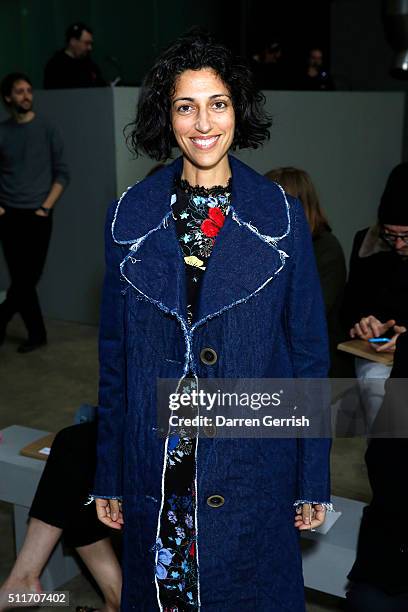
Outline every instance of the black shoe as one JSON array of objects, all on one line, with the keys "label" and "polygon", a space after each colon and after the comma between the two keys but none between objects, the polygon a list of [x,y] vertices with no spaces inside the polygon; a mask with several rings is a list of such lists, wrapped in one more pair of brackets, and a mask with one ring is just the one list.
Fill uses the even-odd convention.
[{"label": "black shoe", "polygon": [[47,341],[46,340],[38,341],[27,340],[20,344],[17,350],[17,352],[22,354],[26,353],[31,352],[46,345]]}]

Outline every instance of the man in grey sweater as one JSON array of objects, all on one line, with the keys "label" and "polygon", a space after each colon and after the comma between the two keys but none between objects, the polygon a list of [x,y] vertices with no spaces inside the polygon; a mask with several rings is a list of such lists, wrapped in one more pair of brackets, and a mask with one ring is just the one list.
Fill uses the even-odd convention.
[{"label": "man in grey sweater", "polygon": [[0,344],[4,341],[7,323],[18,312],[21,316],[28,331],[28,338],[18,348],[19,353],[26,353],[46,344],[46,332],[36,290],[45,262],[51,234],[53,208],[69,181],[69,175],[63,152],[63,143],[59,132],[50,122],[33,111],[33,96],[31,82],[26,75],[19,73],[6,75],[1,84],[1,95],[12,117],[0,124],[0,237],[11,280],[6,299],[0,306]]}]

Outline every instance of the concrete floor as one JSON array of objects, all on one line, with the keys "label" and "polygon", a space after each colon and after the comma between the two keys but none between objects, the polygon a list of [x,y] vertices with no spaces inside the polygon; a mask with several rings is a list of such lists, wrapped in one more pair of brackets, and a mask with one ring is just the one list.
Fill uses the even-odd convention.
[{"label": "concrete floor", "polygon": [[[95,327],[60,321],[48,321],[49,346],[27,355],[16,354],[16,349],[24,334],[21,324],[17,319],[9,326],[9,333],[5,344],[0,349],[0,429],[14,424],[28,426],[49,431],[55,431],[72,424],[76,409],[83,403],[95,404],[97,395],[97,331]],[[368,502],[370,494],[364,463],[365,441],[360,439],[342,439],[334,441],[332,456],[332,490],[333,494]],[[12,508],[7,504],[0,502],[0,585],[8,574],[14,559],[14,539],[12,525]],[[94,588],[85,576],[81,575],[60,588],[71,592],[71,611],[78,605],[99,606],[101,601]],[[313,591],[307,590],[307,612],[329,612],[342,609],[342,600]]]}]

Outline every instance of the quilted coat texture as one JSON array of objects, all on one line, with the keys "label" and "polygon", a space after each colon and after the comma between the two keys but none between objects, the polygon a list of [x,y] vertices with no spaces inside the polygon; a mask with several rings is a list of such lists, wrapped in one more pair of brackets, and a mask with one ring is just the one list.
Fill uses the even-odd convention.
[{"label": "quilted coat texture", "polygon": [[[158,377],[179,379],[191,369],[200,378],[325,378],[329,367],[325,315],[308,226],[300,203],[284,194],[280,187],[230,156],[233,189],[231,209],[220,232],[203,279],[196,321],[190,329],[186,322],[185,268],[171,212],[174,178],[182,172],[182,158],[129,189],[109,210],[106,233],[106,267],[101,316],[98,466],[93,496],[124,498],[124,578],[122,611],[159,611],[155,579],[155,543],[161,503],[165,442],[156,433],[156,381]],[[218,439],[214,437],[197,441],[197,510],[200,599],[202,612],[234,612],[241,610],[268,612],[305,612],[299,536],[294,527],[294,501],[299,500],[330,502],[329,465],[329,439]],[[202,347],[212,347],[219,357],[214,365],[205,365],[199,358]],[[215,493],[226,498],[223,507],[211,508],[205,500]]]}]

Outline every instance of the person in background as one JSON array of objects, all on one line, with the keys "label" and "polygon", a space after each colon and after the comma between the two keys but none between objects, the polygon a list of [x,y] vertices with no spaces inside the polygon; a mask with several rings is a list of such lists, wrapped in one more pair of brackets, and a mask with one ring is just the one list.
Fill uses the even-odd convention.
[{"label": "person in background", "polygon": [[254,75],[254,79],[257,87],[261,89],[278,90],[288,88],[288,76],[286,68],[285,58],[281,44],[276,38],[267,42],[260,51],[252,56],[251,67]]},{"label": "person in background", "polygon": [[[365,340],[375,337],[387,337],[388,341],[380,345],[371,346],[372,351],[391,353],[395,352],[396,338],[408,328],[408,207],[406,203],[406,196],[408,188],[408,163],[402,163],[395,167],[388,178],[378,211],[377,223],[373,226],[357,232],[353,245],[342,313],[345,328],[349,330],[350,337]],[[384,397],[384,383],[390,374],[392,366],[356,357],[355,370],[362,392],[362,399],[368,428],[371,428]]]},{"label": "person in background", "polygon": [[27,329],[28,337],[18,348],[19,353],[27,353],[47,343],[46,331],[36,290],[45,262],[51,234],[53,209],[69,181],[69,172],[64,156],[64,147],[60,133],[51,122],[33,111],[33,94],[30,79],[22,73],[13,73],[6,76],[1,84],[1,95],[11,117],[0,124],[0,238],[11,280],[6,299],[0,306],[0,344],[4,341],[7,323],[16,313],[20,314]]},{"label": "person in background", "polygon": [[323,50],[319,47],[312,47],[308,53],[306,67],[304,74],[300,77],[300,88],[303,90],[334,90],[334,83],[325,65]]},{"label": "person in background", "polygon": [[[89,490],[92,485],[96,467],[96,422],[90,422],[64,428],[56,435],[29,513],[30,518],[26,535],[12,570],[4,583],[0,587],[0,612],[11,608],[9,595],[21,593],[42,593],[40,576],[55,546],[62,535],[66,545],[75,549],[95,579],[101,590],[105,603],[99,612],[118,612],[120,605],[120,595],[122,579],[121,569],[110,540],[110,530],[97,519],[93,506],[86,504]],[[94,610],[86,607],[77,607],[77,611]]]},{"label": "person in background", "polygon": [[[351,582],[347,595],[346,611],[351,612],[406,612],[408,608],[408,537],[405,525],[408,494],[404,467],[408,457],[408,444],[407,431],[406,417],[408,396],[407,388],[408,376],[408,334],[404,333],[397,339],[394,363],[390,377],[386,384],[386,392],[384,401],[375,424],[376,429],[378,421],[390,422],[390,413],[395,417],[393,431],[388,431],[388,435],[400,437],[385,437],[371,439],[365,457],[371,487],[373,495],[370,504],[364,508],[359,535],[356,560],[348,576]],[[380,426],[379,430],[383,436],[386,430]]]},{"label": "person in background", "polygon": [[282,167],[270,171],[265,176],[279,183],[288,194],[299,199],[303,206],[308,223],[312,234],[313,248],[322,289],[326,312],[329,336],[331,363],[330,375],[338,377],[344,368],[342,357],[338,352],[336,346],[341,339],[341,331],[339,323],[339,316],[346,280],[346,266],[343,250],[337,238],[332,232],[327,219],[321,207],[315,187],[308,173],[303,170],[292,167]]},{"label": "person in background", "polygon": [[54,89],[100,87],[105,86],[106,82],[102,78],[100,70],[96,63],[91,58],[91,53],[93,46],[93,36],[91,28],[83,23],[79,22],[71,25],[66,32],[66,45],[64,49],[58,51],[49,61],[46,66],[44,76],[44,89]]}]

